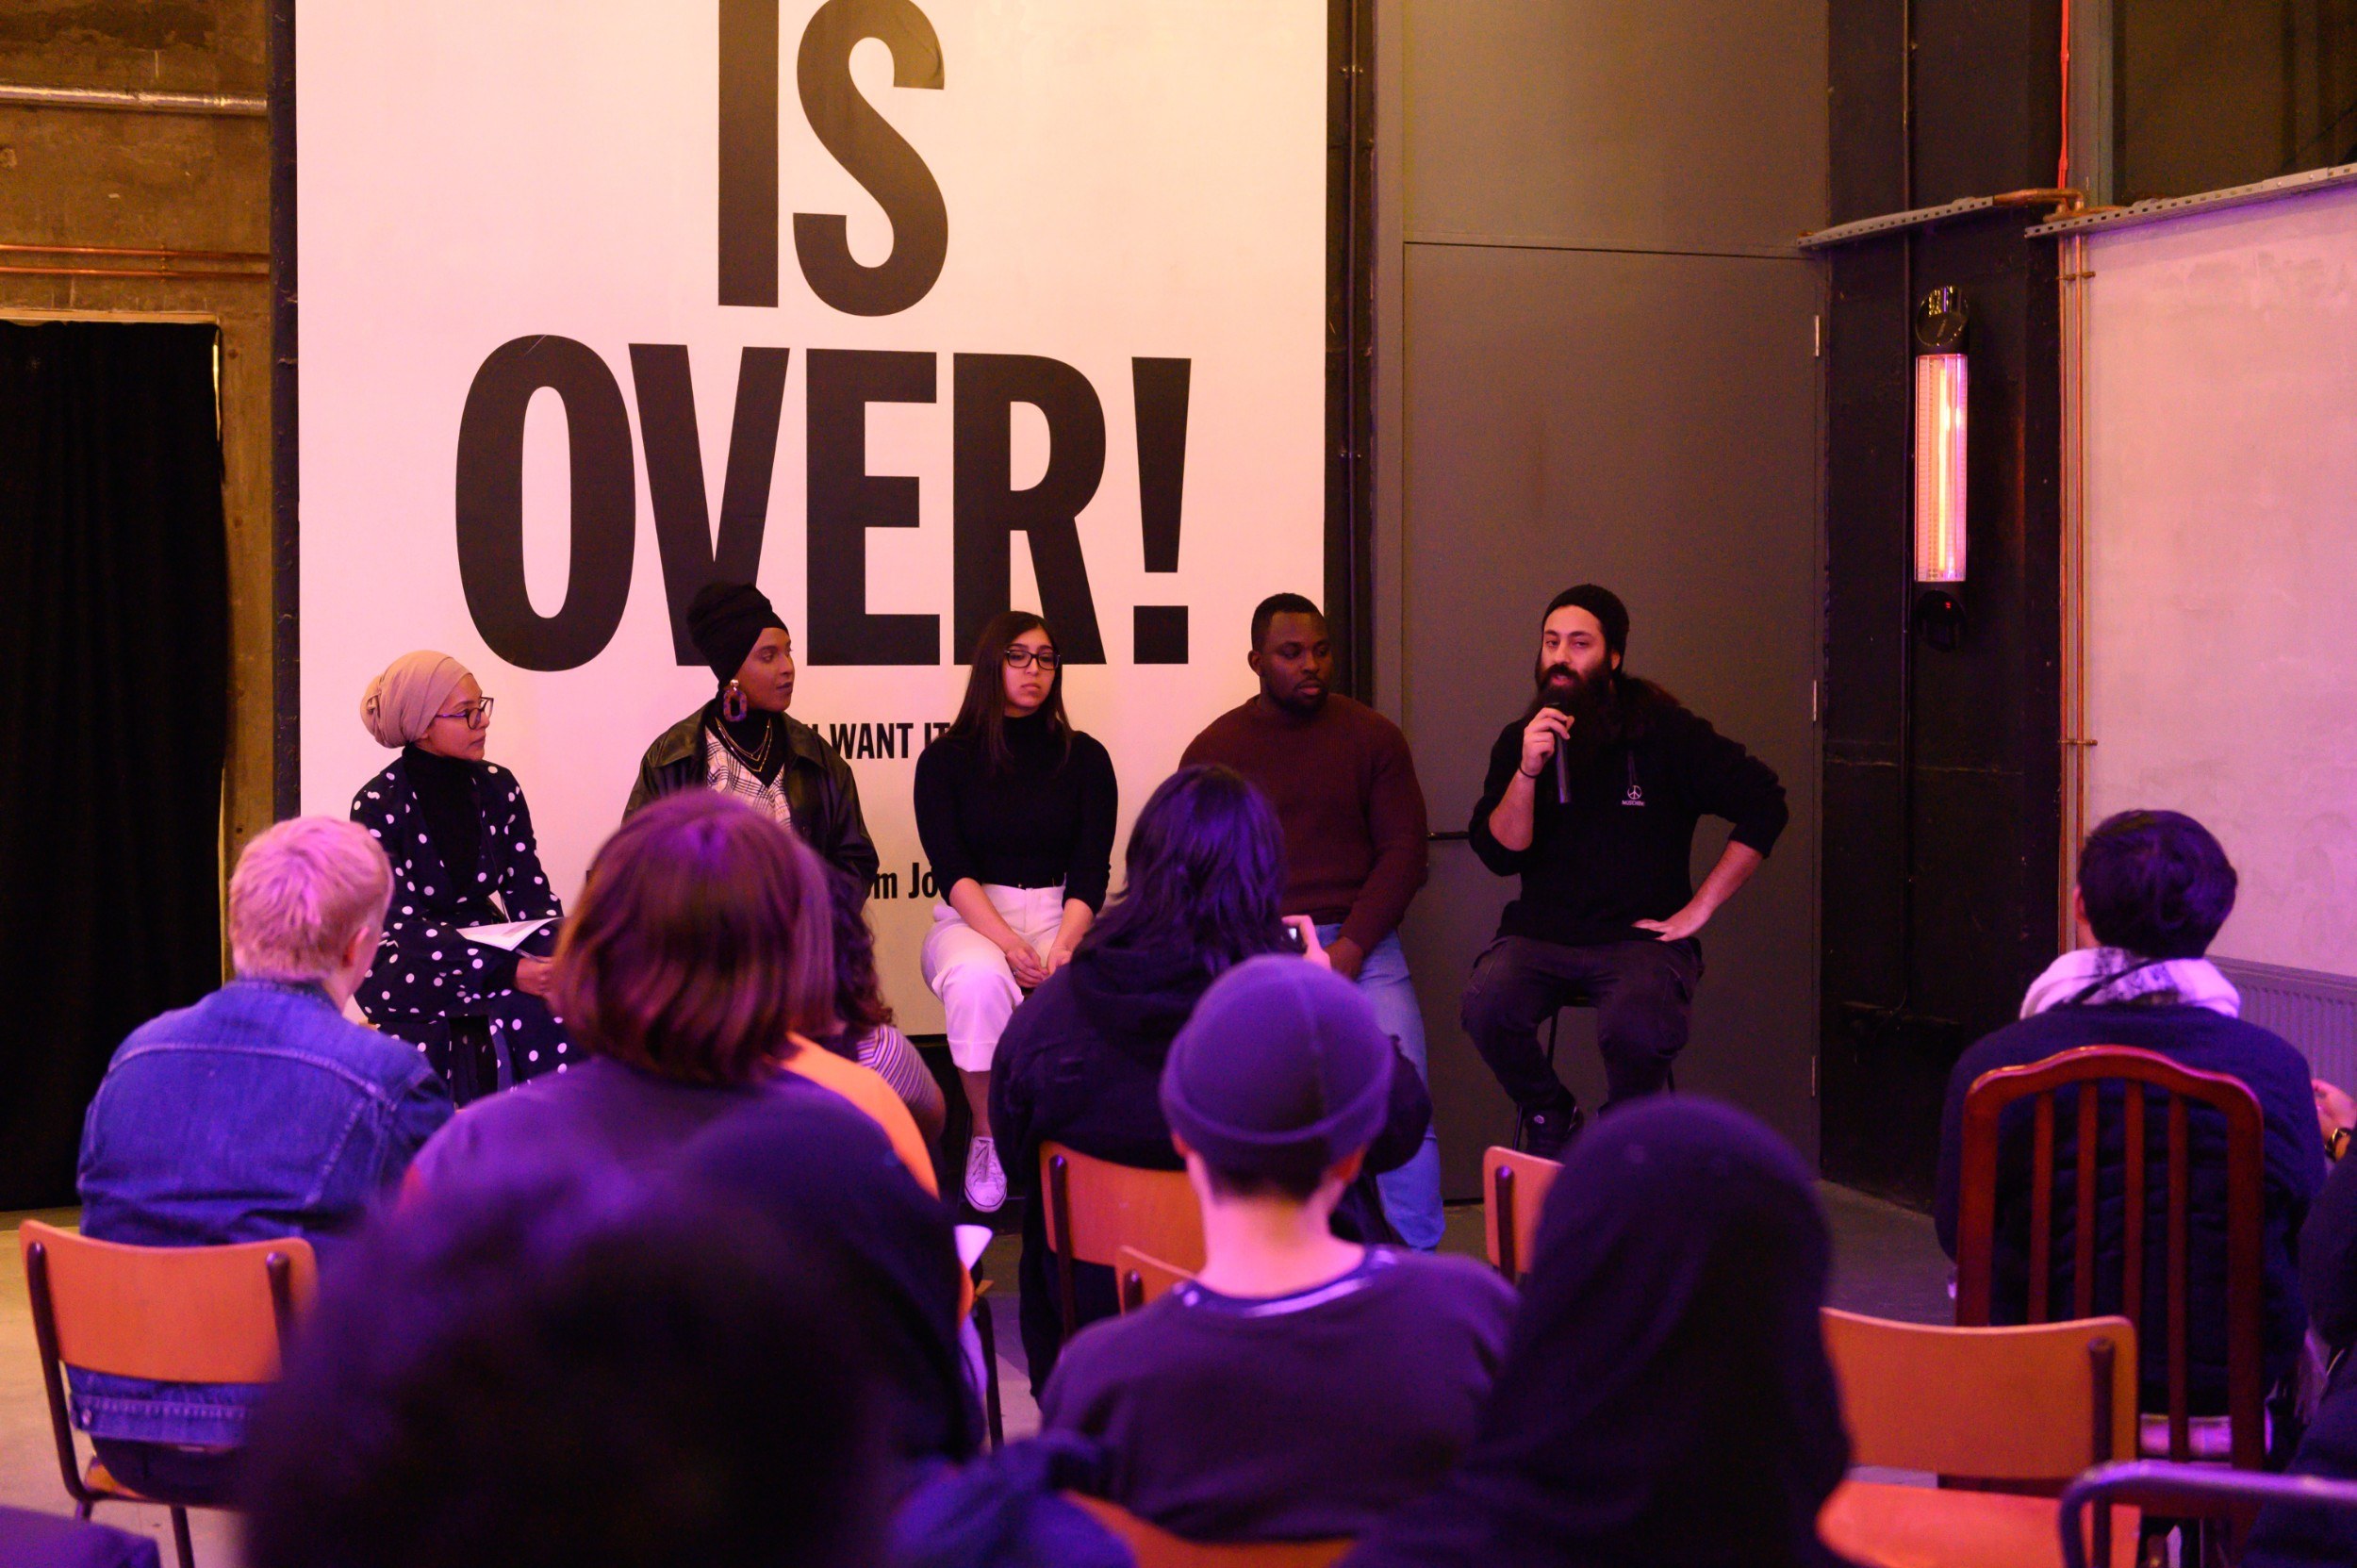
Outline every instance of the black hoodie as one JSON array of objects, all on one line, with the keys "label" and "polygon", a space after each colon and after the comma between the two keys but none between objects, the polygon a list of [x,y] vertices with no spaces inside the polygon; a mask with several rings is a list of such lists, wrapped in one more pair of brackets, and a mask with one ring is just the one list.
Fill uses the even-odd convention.
[{"label": "black hoodie", "polygon": [[[1052,1140],[1099,1159],[1144,1169],[1182,1168],[1159,1104],[1159,1081],[1171,1042],[1216,975],[1199,954],[1185,949],[1090,943],[1017,1008],[998,1041],[992,1076],[991,1122],[1002,1162],[1017,1180],[1037,1189],[1040,1144]],[[1026,1210],[1020,1283],[1024,1339],[1034,1391],[1044,1388],[1063,1338],[1041,1203],[1036,1195]],[[1367,1152],[1368,1176],[1398,1167],[1418,1152],[1432,1110],[1420,1075],[1402,1062],[1393,1072],[1392,1104],[1385,1129]],[[1084,1264],[1076,1269],[1076,1305],[1083,1325],[1117,1312],[1112,1270]],[[1384,1240],[1378,1201],[1361,1201],[1372,1182],[1362,1180],[1337,1212],[1337,1229],[1360,1239]]]}]

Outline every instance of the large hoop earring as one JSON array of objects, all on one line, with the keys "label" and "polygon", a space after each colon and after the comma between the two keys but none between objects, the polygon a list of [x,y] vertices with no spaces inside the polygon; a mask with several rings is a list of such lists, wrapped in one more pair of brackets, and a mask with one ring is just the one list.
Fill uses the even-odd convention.
[{"label": "large hoop earring", "polygon": [[732,722],[742,722],[750,714],[750,702],[739,683],[733,679],[729,682],[722,694],[720,707],[723,718]]}]

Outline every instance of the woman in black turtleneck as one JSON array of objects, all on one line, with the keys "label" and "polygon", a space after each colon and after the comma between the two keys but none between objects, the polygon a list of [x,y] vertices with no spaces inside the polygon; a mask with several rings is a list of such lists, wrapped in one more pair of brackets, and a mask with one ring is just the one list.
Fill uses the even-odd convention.
[{"label": "woman in black turtleneck", "polygon": [[[481,1018],[517,1081],[564,1068],[575,1055],[568,1035],[547,1007],[550,960],[472,942],[458,934],[462,928],[559,916],[563,909],[537,857],[528,807],[513,775],[483,759],[492,704],[471,674],[444,653],[405,653],[371,683],[362,701],[362,720],[374,737],[402,753],[354,795],[350,817],[378,839],[391,863],[393,893],[375,961],[354,999],[377,1028],[418,1044],[458,1089],[449,1047],[453,1018]],[[546,952],[552,933],[542,933],[529,946]]]},{"label": "woman in black turtleneck", "polygon": [[787,716],[797,680],[791,635],[766,597],[750,584],[710,584],[699,591],[688,609],[689,634],[718,682],[717,696],[659,736],[648,748],[624,816],[674,790],[706,787],[739,799],[787,826],[837,872],[853,908],[864,905],[880,862],[867,832],[851,769],[835,749],[811,728]]},{"label": "woman in black turtleneck", "polygon": [[965,697],[954,725],[921,754],[915,777],[915,807],[920,838],[943,898],[921,954],[925,979],[943,1002],[948,1044],[975,1118],[964,1180],[966,1201],[980,1213],[1001,1207],[1008,1188],[989,1120],[990,1070],[999,1035],[1023,996],[1068,962],[1106,899],[1117,803],[1115,778],[1105,748],[1070,725],[1063,711],[1059,658],[1047,624],[1038,616],[1009,610],[986,624],[974,651]]}]

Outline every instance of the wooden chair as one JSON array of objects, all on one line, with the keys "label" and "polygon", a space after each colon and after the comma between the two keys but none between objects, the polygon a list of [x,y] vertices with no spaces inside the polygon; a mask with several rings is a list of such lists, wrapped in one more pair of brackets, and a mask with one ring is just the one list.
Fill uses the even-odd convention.
[{"label": "wooden chair", "polygon": [[[2107,1317],[2030,1327],[1958,1328],[1894,1322],[1827,1309],[1822,1313],[1824,1340],[1838,1381],[1855,1464],[1915,1471],[2054,1495],[2063,1484],[2091,1466],[2131,1457],[2135,1448],[2136,1338],[2126,1318]],[[2095,1520],[2097,1561],[2112,1560],[2112,1521],[2107,1510]],[[2132,1547],[2137,1533],[2132,1522],[2122,1533],[2122,1544]],[[1881,1500],[1859,1497],[1853,1508]]]},{"label": "wooden chair", "polygon": [[[2191,1458],[2193,1428],[2187,1406],[2188,1213],[2192,1166],[2187,1105],[2200,1105],[2223,1117],[2227,1135],[2228,1455],[2236,1469],[2258,1469],[2264,1459],[2263,1116],[2251,1091],[2230,1076],[2190,1070],[2155,1051],[2098,1045],[2066,1051],[2044,1062],[1985,1073],[1968,1092],[1963,1114],[1956,1320],[1961,1327],[1989,1323],[2002,1118],[2019,1100],[2033,1099],[2027,1322],[2091,1316],[2096,1296],[2095,1256],[2099,1142],[2104,1122],[2116,1118],[2124,1152],[2121,1309],[2141,1340],[2159,1330],[2167,1374],[2167,1458]],[[2075,1127],[2071,1291],[2066,1312],[2054,1293],[2055,1127],[2057,1091],[2069,1089]],[[2155,1312],[2144,1296],[2151,1120],[2165,1128],[2166,1164],[2158,1178],[2165,1196],[2165,1297]],[[2121,1086],[2109,1117],[2104,1113],[2104,1085]]]},{"label": "wooden chair", "polygon": [[1065,1498],[1090,1514],[1129,1548],[1139,1568],[1326,1568],[1343,1555],[1352,1543],[1349,1540],[1250,1543],[1203,1543],[1189,1542],[1169,1533],[1110,1502],[1075,1493],[1066,1493]]},{"label": "wooden chair", "polygon": [[76,1460],[63,1366],[155,1381],[207,1383],[274,1382],[296,1315],[307,1308],[316,1290],[316,1263],[309,1243],[298,1237],[208,1247],[144,1247],[95,1241],[28,1219],[20,1230],[20,1243],[57,1450],[65,1487],[85,1520],[100,1501],[159,1503],[169,1507],[180,1568],[191,1568],[192,1555],[185,1506],[140,1494],[116,1481],[94,1458],[84,1470]]},{"label": "wooden chair", "polygon": [[1177,1267],[1134,1247],[1125,1246],[1117,1248],[1115,1268],[1122,1313],[1139,1311],[1179,1284],[1192,1279],[1194,1273]]},{"label": "wooden chair", "polygon": [[1485,1209],[1485,1230],[1489,1261],[1512,1283],[1527,1273],[1535,1254],[1537,1231],[1546,1197],[1560,1168],[1559,1163],[1493,1146],[1485,1150],[1482,1168]]},{"label": "wooden chair", "polygon": [[1183,1171],[1146,1170],[1112,1164],[1049,1142],[1040,1151],[1047,1241],[1057,1261],[1059,1302],[1064,1334],[1068,1339],[1079,1328],[1073,1267],[1080,1262],[1114,1267],[1120,1247],[1128,1246],[1190,1273],[1200,1269],[1205,1260],[1201,1218],[1194,1192]]},{"label": "wooden chair", "polygon": [[2316,1477],[2239,1473],[2212,1466],[2136,1461],[2109,1465],[2083,1476],[2066,1490],[2059,1509],[2059,1532],[2066,1568],[2088,1568],[2077,1520],[2089,1506],[2128,1504],[2173,1518],[2211,1520],[2222,1522],[2236,1543],[2233,1555],[2262,1509],[2273,1505],[2332,1512],[2357,1520],[2357,1484]]},{"label": "wooden chair", "polygon": [[[2065,1568],[2056,1530],[2060,1509],[2055,1498],[1867,1481],[1853,1478],[1842,1481],[1820,1512],[1817,1523],[1821,1539],[1844,1560],[1879,1568]],[[2134,1568],[2139,1544],[2134,1529],[2115,1532],[2104,1568]]]},{"label": "wooden chair", "polygon": [[981,1391],[987,1441],[993,1451],[1005,1447],[1003,1410],[999,1387],[995,1315],[989,1296],[990,1280],[982,1279],[976,1283],[970,1316],[975,1327],[981,1354],[983,1375]]}]

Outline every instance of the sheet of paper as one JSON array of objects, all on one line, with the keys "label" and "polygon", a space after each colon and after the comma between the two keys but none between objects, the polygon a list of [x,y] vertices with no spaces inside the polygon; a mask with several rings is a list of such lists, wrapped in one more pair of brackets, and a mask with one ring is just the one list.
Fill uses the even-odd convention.
[{"label": "sheet of paper", "polygon": [[554,922],[549,916],[537,919],[464,928],[457,933],[469,941],[513,952],[535,933]]}]

